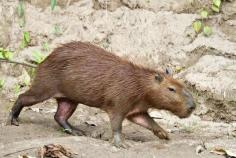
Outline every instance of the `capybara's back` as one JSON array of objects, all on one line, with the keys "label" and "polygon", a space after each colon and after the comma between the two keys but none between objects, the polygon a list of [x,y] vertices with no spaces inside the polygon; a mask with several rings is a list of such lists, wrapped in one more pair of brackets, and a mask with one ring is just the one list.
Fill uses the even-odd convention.
[{"label": "capybara's back", "polygon": [[77,131],[67,122],[77,107],[78,103],[81,103],[90,106],[99,108],[107,112],[110,118],[113,135],[113,144],[120,147],[125,147],[121,140],[121,133],[122,121],[126,118],[133,122],[151,130],[160,138],[168,139],[167,133],[148,115],[147,110],[153,108],[169,110],[180,117],[188,117],[195,107],[193,99],[189,91],[180,83],[168,74],[140,66],[134,64],[111,53],[103,49],[88,43],[78,42],[71,42],[55,49],[37,68],[36,75],[31,87],[28,91],[19,96],[13,107],[9,117],[9,124],[18,125],[18,117],[23,107],[32,105],[53,97],[57,99],[58,108],[54,118],[67,133],[78,135],[82,134],[81,131]]},{"label": "capybara's back", "polygon": [[[34,85],[39,85],[43,87],[47,87],[47,91],[43,93],[51,93],[52,97],[65,97],[90,106],[103,107],[106,101],[110,101],[116,97],[131,97],[132,93],[140,88],[137,82],[136,75],[134,74],[136,69],[134,65],[129,62],[102,49],[96,46],[92,45],[88,43],[76,42],[72,42],[56,49],[49,55],[43,63],[39,65],[34,83]],[[147,69],[148,73],[156,73],[148,69]],[[128,86],[133,86],[127,90]],[[132,97],[138,97],[137,95]]]}]

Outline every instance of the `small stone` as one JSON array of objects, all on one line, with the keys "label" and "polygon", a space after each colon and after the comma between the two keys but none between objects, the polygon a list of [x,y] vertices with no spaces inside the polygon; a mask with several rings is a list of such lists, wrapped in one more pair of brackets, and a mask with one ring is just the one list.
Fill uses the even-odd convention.
[{"label": "small stone", "polygon": [[198,145],[196,148],[196,154],[200,154],[201,153],[205,150],[203,146],[202,145]]}]

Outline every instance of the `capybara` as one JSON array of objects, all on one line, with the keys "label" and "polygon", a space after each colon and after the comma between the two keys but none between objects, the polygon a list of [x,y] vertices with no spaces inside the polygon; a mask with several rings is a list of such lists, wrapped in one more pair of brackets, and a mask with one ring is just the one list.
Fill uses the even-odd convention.
[{"label": "capybara", "polygon": [[19,96],[10,112],[8,120],[8,124],[18,125],[18,117],[23,107],[30,106],[53,97],[57,100],[58,106],[57,111],[54,117],[56,121],[67,133],[80,136],[81,132],[72,127],[68,122],[68,120],[76,109],[79,103],[102,109],[109,115],[113,136],[112,143],[118,147],[125,147],[122,138],[122,123],[125,118],[152,131],[157,136],[162,139],[169,139],[167,132],[158,125],[149,115],[147,111],[150,108],[162,109],[167,110],[182,118],[188,117],[195,107],[195,103],[191,94],[181,83],[174,79],[168,73],[147,68],[132,63],[100,48],[89,43],[81,42],[72,42],[63,45],[55,49],[37,68],[35,78],[30,89]]}]

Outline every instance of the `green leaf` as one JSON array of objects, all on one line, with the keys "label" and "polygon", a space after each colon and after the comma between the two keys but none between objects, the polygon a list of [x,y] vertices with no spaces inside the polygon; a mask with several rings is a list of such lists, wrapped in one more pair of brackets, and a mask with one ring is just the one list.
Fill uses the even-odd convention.
[{"label": "green leaf", "polygon": [[196,33],[199,33],[201,30],[202,26],[202,22],[200,21],[196,21],[193,23],[193,27]]},{"label": "green leaf", "polygon": [[22,49],[26,47],[27,45],[23,39],[20,44],[20,48]]},{"label": "green leaf", "polygon": [[17,13],[19,17],[18,22],[20,27],[24,27],[25,25],[25,12],[23,0],[19,0],[19,2],[17,8]]},{"label": "green leaf", "polygon": [[203,32],[205,36],[210,36],[212,33],[212,28],[208,26],[206,26],[203,28]]},{"label": "green leaf", "polygon": [[27,47],[30,42],[30,33],[28,31],[24,31],[26,32],[23,32],[23,36],[20,44],[20,48],[22,49],[26,47],[26,45]]},{"label": "green leaf", "polygon": [[216,12],[218,13],[220,10],[217,6],[213,5],[212,5],[211,9]]},{"label": "green leaf", "polygon": [[221,4],[221,0],[213,0],[213,5],[217,7],[219,9]]},{"label": "green leaf", "polygon": [[3,53],[3,55],[4,59],[11,60],[13,56],[13,53],[9,51],[7,51]]},{"label": "green leaf", "polygon": [[204,10],[203,9],[200,13],[201,17],[204,19],[208,18],[208,11]]},{"label": "green leaf", "polygon": [[56,5],[57,1],[55,0],[51,0],[51,10],[53,11]]},{"label": "green leaf", "polygon": [[0,50],[0,58],[3,59],[9,60],[12,59],[13,55],[13,52],[10,51],[2,48]]},{"label": "green leaf", "polygon": [[26,85],[26,86],[30,85],[31,78],[30,77],[28,73],[26,72],[24,80],[24,85]]},{"label": "green leaf", "polygon": [[0,59],[4,59],[3,53],[1,51],[0,54]]},{"label": "green leaf", "polygon": [[45,58],[45,57],[42,53],[38,51],[34,51],[32,57],[33,55],[33,59],[35,63],[40,64]]},{"label": "green leaf", "polygon": [[31,42],[30,41],[30,35],[28,31],[24,32],[23,33],[24,41],[27,43]]},{"label": "green leaf", "polygon": [[43,42],[43,46],[42,44],[43,50],[44,50],[48,52],[49,51],[49,47],[48,42]]},{"label": "green leaf", "polygon": [[36,69],[34,68],[29,68],[27,71],[30,77],[30,78],[34,78],[35,77]]},{"label": "green leaf", "polygon": [[175,69],[177,73],[178,73],[183,70],[183,67],[179,66],[176,66]]},{"label": "green leaf", "polygon": [[0,80],[0,89],[2,89],[5,83],[5,80],[1,79]]},{"label": "green leaf", "polygon": [[19,17],[23,17],[24,15],[24,8],[23,1],[20,1],[17,7],[17,12]]},{"label": "green leaf", "polygon": [[62,32],[58,24],[55,24],[53,29],[53,33],[58,36],[62,34]]},{"label": "green leaf", "polygon": [[16,84],[14,90],[14,91],[17,95],[20,91],[21,86],[18,84]]}]

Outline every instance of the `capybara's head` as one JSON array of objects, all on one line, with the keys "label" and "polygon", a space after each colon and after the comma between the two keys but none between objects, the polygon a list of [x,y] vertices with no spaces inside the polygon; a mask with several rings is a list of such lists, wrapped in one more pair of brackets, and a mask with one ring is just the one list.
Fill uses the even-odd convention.
[{"label": "capybara's head", "polygon": [[151,91],[149,91],[148,98],[149,103],[151,104],[153,108],[168,110],[176,115],[181,118],[185,118],[189,116],[194,109],[195,109],[196,105],[192,96],[189,90],[180,82],[174,79],[168,72],[164,73],[162,72],[158,72],[152,78]]}]

